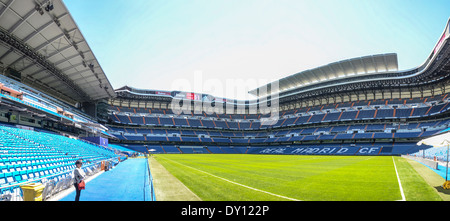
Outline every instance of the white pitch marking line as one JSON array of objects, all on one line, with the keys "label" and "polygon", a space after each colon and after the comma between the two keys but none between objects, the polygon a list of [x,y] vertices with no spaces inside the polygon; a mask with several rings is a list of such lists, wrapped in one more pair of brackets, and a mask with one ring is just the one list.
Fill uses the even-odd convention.
[{"label": "white pitch marking line", "polygon": [[402,199],[399,201],[406,201],[405,197],[401,183],[398,172],[396,166],[395,161],[393,157],[392,155],[392,157],[393,161],[395,170],[397,177],[399,185],[399,186],[401,193]]},{"label": "white pitch marking line", "polygon": [[[200,170],[196,168],[191,167],[178,162],[174,161],[170,159],[167,160],[169,160],[176,163],[181,165],[198,171],[209,175],[223,180],[231,183],[237,185],[253,190],[261,192],[278,197],[294,201],[302,201],[297,199],[287,197],[285,196],[280,195],[265,191],[255,188],[238,183],[221,177],[214,175],[204,171]],[[167,159],[166,157],[165,159]]]}]

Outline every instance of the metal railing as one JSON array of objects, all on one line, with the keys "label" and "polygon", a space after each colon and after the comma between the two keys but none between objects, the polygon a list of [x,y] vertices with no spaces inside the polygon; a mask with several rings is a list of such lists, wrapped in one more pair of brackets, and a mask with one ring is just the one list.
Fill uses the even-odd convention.
[{"label": "metal railing", "polygon": [[[156,201],[156,197],[155,195],[153,183],[153,178],[150,169],[149,163],[149,159],[147,156],[146,161],[146,167],[143,191],[144,193],[144,201]],[[150,199],[148,199],[149,197],[147,196],[148,192],[148,190],[150,191],[149,196],[150,194]]]}]

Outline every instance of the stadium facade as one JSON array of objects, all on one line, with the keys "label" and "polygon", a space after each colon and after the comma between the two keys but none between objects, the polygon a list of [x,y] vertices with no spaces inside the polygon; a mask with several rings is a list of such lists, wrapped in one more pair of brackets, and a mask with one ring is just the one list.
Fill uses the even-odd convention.
[{"label": "stadium facade", "polygon": [[[29,153],[44,146],[58,148],[52,141],[65,142],[74,148],[84,146],[67,140],[61,141],[63,135],[77,138],[90,137],[102,137],[117,145],[95,145],[85,154],[94,160],[118,157],[113,147],[120,148],[124,146],[132,150],[145,153],[235,153],[258,154],[316,154],[339,155],[397,155],[414,153],[427,147],[416,146],[417,141],[430,136],[448,127],[450,120],[449,92],[450,88],[450,30],[448,22],[437,43],[423,64],[408,70],[398,70],[397,54],[380,54],[344,60],[294,74],[267,85],[248,91],[257,98],[253,100],[236,100],[192,92],[143,89],[126,86],[114,90],[82,33],[62,1],[0,0],[0,123],[1,139],[10,145],[27,146]],[[0,166],[4,176],[0,176],[0,185],[18,183],[31,177],[45,176],[45,171],[67,171],[70,159],[63,156],[54,159],[54,163],[41,165],[36,168],[34,164],[40,159],[22,159],[23,152],[12,154],[16,149],[4,149]],[[273,119],[273,113],[277,113],[275,122],[265,123],[264,119]],[[173,105],[183,109],[182,113],[174,112]],[[47,140],[40,139],[38,134],[46,134]],[[15,170],[17,164],[26,168]]]}]

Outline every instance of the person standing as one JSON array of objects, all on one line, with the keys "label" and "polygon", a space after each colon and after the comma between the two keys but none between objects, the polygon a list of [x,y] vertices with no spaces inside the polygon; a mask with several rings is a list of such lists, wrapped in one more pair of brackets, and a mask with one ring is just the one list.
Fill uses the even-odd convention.
[{"label": "person standing", "polygon": [[79,201],[80,195],[81,193],[81,189],[79,189],[78,184],[85,179],[85,175],[86,176],[84,172],[81,168],[82,164],[82,162],[81,160],[77,160],[75,164],[76,166],[73,173],[74,173],[74,185],[76,190],[76,194],[75,201]]}]

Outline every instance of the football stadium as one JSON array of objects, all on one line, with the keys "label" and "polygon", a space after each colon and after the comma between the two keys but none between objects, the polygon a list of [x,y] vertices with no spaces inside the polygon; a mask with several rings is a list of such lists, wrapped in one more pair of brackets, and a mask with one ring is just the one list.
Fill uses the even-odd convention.
[{"label": "football stadium", "polygon": [[[396,53],[375,54],[345,59],[322,65],[258,85],[247,91],[254,99],[241,100],[193,91],[163,90],[125,85],[115,88],[111,84],[109,75],[103,69],[71,13],[62,0],[0,0],[0,201],[73,201],[75,197],[74,176],[75,162],[81,160],[87,188],[81,191],[80,201],[450,201],[450,191],[447,186],[448,142],[445,137],[440,140],[450,126],[450,24],[448,19],[439,36],[435,36],[435,45],[421,65],[401,71]],[[247,213],[264,214],[269,208],[262,207],[248,209]],[[238,210],[225,209],[219,213],[237,214]],[[189,209],[186,215],[197,211]]]}]

